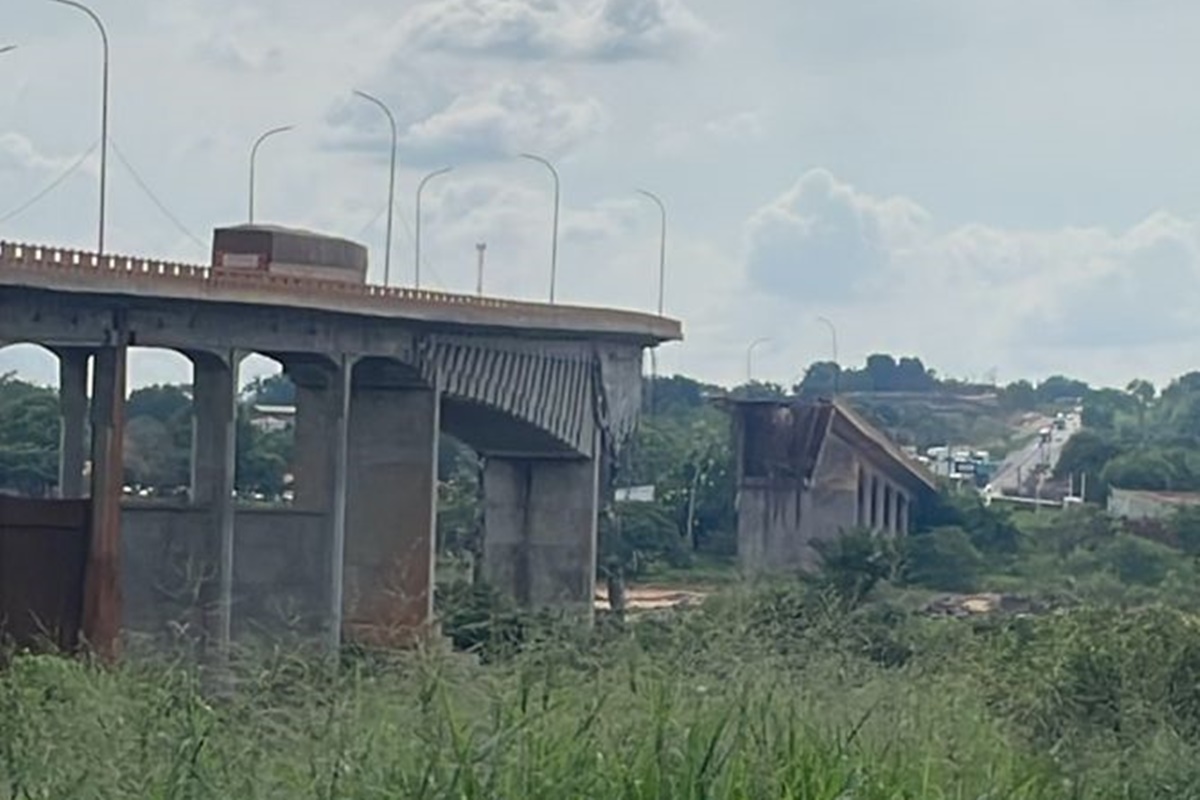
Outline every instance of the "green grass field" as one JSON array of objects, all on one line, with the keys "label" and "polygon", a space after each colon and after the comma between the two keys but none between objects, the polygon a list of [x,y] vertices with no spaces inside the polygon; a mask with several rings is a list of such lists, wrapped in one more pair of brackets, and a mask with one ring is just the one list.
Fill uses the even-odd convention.
[{"label": "green grass field", "polygon": [[729,589],[699,610],[588,630],[526,628],[523,645],[487,651],[482,659],[437,649],[384,661],[347,656],[336,671],[315,662],[280,655],[242,659],[233,688],[205,692],[203,675],[182,667],[131,665],[110,671],[51,656],[15,656],[0,677],[0,798],[809,798],[821,800],[892,798],[1200,798],[1200,632],[1190,618],[1175,610],[1079,611],[1036,618],[975,622],[919,619],[879,602],[850,611],[821,595],[783,585],[749,594]]}]

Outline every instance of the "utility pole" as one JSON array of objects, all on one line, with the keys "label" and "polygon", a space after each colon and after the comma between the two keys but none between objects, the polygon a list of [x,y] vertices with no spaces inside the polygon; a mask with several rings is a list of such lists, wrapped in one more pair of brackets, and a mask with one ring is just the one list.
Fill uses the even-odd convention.
[{"label": "utility pole", "polygon": [[106,29],[99,16],[87,6],[75,0],[52,0],[52,1],[75,8],[88,16],[99,31],[103,48],[101,114],[99,195],[98,254],[102,256],[105,250],[105,237],[108,135],[109,99],[109,42]]},{"label": "utility pole", "polygon": [[479,297],[483,297],[483,278],[486,247],[486,243],[476,243],[477,257],[477,277],[476,292]]},{"label": "utility pole", "polygon": [[373,104],[385,114],[390,126],[390,158],[388,196],[388,204],[385,243],[384,286],[390,286],[390,269],[394,212],[395,179],[397,144],[397,127],[395,118],[389,107],[378,98],[363,91],[354,90],[355,95]]}]

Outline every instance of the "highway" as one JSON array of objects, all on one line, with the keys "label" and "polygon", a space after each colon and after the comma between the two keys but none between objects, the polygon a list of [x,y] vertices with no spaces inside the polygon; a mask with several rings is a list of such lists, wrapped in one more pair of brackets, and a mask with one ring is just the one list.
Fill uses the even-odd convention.
[{"label": "highway", "polygon": [[1053,419],[1048,417],[1038,422],[1037,428],[1049,427],[1051,431],[1050,442],[1042,443],[1035,429],[1031,440],[1028,444],[1009,454],[996,471],[989,486],[992,494],[1020,494],[1020,482],[1026,481],[1040,463],[1046,464],[1048,470],[1053,470],[1061,454],[1063,446],[1081,428],[1081,420],[1077,413],[1071,412],[1066,415],[1064,430],[1054,429]]}]

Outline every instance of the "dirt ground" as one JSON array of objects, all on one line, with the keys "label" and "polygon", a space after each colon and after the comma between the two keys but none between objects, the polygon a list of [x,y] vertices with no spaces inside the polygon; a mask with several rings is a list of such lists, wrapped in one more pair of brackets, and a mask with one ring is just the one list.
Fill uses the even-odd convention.
[{"label": "dirt ground", "polygon": [[[631,611],[665,609],[679,606],[698,605],[708,596],[710,592],[700,590],[656,587],[643,585],[626,587],[626,610]],[[597,588],[594,604],[597,609],[609,609],[607,587],[601,584]]]}]

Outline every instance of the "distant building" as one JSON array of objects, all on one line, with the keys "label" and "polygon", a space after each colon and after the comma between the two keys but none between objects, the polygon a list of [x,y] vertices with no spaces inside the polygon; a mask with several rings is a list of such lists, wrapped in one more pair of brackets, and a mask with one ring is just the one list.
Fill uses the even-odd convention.
[{"label": "distant building", "polygon": [[1106,510],[1112,515],[1127,520],[1163,520],[1172,516],[1181,508],[1200,505],[1200,493],[1133,490],[1111,488]]},{"label": "distant building", "polygon": [[294,421],[296,410],[294,405],[271,405],[259,404],[252,407],[250,418],[250,424],[261,431],[266,432],[285,430],[291,427]]},{"label": "distant building", "polygon": [[742,568],[749,573],[810,569],[820,564],[814,541],[829,540],[856,529],[872,529],[887,535],[903,535],[909,530],[915,508],[938,490],[931,473],[841,401],[747,400],[728,399],[721,402],[732,415],[736,447],[738,552]]}]

